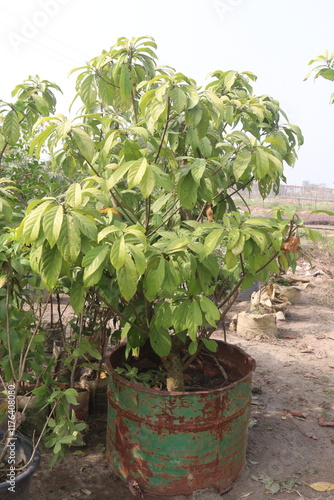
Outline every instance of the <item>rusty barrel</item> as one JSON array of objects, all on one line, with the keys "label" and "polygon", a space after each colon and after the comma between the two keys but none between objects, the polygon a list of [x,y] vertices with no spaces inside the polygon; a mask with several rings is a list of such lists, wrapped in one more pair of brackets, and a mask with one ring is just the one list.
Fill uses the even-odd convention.
[{"label": "rusty barrel", "polygon": [[108,354],[106,362],[110,373],[108,391],[108,417],[106,451],[107,460],[115,474],[126,482],[136,481],[143,492],[159,495],[168,495],[189,494],[196,490],[213,486],[221,492],[227,490],[239,475],[245,462],[251,395],[251,380],[255,365],[255,361],[238,347],[220,341],[215,356],[238,372],[240,378],[231,384],[218,389],[193,392],[172,392],[146,388],[142,385],[131,383],[113,370],[124,362],[124,346],[118,347]]}]

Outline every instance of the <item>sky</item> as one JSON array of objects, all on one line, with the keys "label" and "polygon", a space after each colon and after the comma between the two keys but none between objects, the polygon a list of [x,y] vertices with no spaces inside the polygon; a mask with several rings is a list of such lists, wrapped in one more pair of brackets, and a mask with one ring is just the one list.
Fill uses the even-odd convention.
[{"label": "sky", "polygon": [[31,75],[37,74],[43,79],[54,81],[63,89],[64,96],[60,98],[57,112],[68,115],[68,107],[74,95],[75,75],[67,76],[71,69],[82,65],[115,43],[119,36],[132,37],[147,35],[153,36],[158,45],[159,64],[171,66],[205,86],[207,74],[218,69],[223,70],[252,71],[258,78],[254,85],[254,94],[266,94],[278,99],[290,122],[300,126],[306,142],[298,152],[298,160],[294,168],[286,167],[285,174],[289,185],[301,185],[306,181],[334,189],[334,105],[329,105],[329,98],[334,89],[334,82],[313,78],[303,81],[309,70],[308,61],[328,50],[334,52],[334,0],[175,0],[162,1],[156,0],[30,0],[0,0],[0,54],[1,60],[0,99],[8,101],[13,88]]}]

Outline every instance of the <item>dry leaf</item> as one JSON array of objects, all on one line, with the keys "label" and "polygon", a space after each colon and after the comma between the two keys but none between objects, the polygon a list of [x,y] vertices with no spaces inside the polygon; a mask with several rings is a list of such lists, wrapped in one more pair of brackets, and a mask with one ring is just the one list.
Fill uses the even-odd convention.
[{"label": "dry leaf", "polygon": [[322,417],[321,416],[318,420],[319,425],[321,426],[330,427],[334,427],[334,422],[324,421],[326,420]]},{"label": "dry leaf", "polygon": [[131,493],[135,496],[140,496],[140,498],[144,498],[140,487],[136,480],[131,480],[128,482],[128,486]]},{"label": "dry leaf", "polygon": [[305,419],[307,418],[307,414],[301,413],[303,412],[295,411],[287,410],[287,414],[288,412],[291,416],[300,418]]},{"label": "dry leaf", "polygon": [[304,374],[304,377],[311,378],[318,378],[317,376],[310,372],[308,372]]},{"label": "dry leaf", "polygon": [[107,207],[107,208],[97,210],[101,213],[106,213],[110,212],[116,215],[121,215],[120,212],[118,212],[115,208],[111,207]]},{"label": "dry leaf", "polygon": [[316,439],[318,439],[315,435],[309,434],[305,434],[307,438],[308,437],[310,439],[318,440]]},{"label": "dry leaf", "polygon": [[295,239],[292,235],[291,235],[287,241],[283,243],[281,248],[286,256],[287,254],[291,253],[296,253],[300,251],[300,239],[298,235]]},{"label": "dry leaf", "polygon": [[331,443],[334,444],[334,439],[331,439]]},{"label": "dry leaf", "polygon": [[308,486],[317,491],[325,492],[330,491],[334,491],[334,483],[324,482],[316,482],[309,485]]},{"label": "dry leaf", "polygon": [[207,203],[206,206],[206,214],[208,221],[209,222],[213,222],[213,212],[211,203]]}]

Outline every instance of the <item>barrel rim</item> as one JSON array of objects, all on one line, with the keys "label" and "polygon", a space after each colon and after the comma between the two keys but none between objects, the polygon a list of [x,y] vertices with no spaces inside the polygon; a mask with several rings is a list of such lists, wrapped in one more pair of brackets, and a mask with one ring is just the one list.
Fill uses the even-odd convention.
[{"label": "barrel rim", "polygon": [[138,391],[153,394],[158,394],[162,396],[181,396],[181,395],[190,397],[193,395],[212,394],[229,390],[238,384],[251,378],[255,370],[256,366],[255,359],[238,346],[237,345],[228,343],[218,339],[214,340],[219,344],[225,346],[230,349],[237,351],[244,357],[244,361],[248,363],[250,368],[247,374],[228,385],[219,388],[196,391],[170,391],[151,388],[148,388],[140,384],[129,381],[121,375],[116,372],[112,366],[110,358],[116,352],[121,349],[125,349],[126,343],[121,343],[106,354],[105,361],[108,370],[116,380],[129,387]]}]

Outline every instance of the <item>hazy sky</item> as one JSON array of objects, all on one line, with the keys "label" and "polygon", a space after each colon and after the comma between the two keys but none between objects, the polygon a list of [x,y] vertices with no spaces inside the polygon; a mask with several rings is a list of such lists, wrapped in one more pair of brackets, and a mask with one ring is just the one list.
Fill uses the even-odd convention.
[{"label": "hazy sky", "polygon": [[41,77],[55,82],[63,89],[65,97],[59,100],[58,112],[68,114],[68,106],[74,94],[75,76],[67,77],[68,72],[74,67],[79,66],[109,47],[121,36],[127,37],[149,35],[154,37],[158,45],[159,63],[169,65],[204,84],[206,75],[217,69],[225,70],[252,71],[259,77],[253,88],[256,94],[268,94],[279,100],[283,109],[287,112],[290,122],[300,126],[305,138],[305,143],[300,150],[298,162],[293,169],[287,166],[285,172],[289,184],[301,185],[304,180],[334,188],[334,105],[329,105],[329,96],[334,90],[334,83],[320,79],[302,81],[309,69],[308,61],[326,50],[334,51],[334,1],[329,0],[170,0],[163,2],[156,0],[94,0],[0,0],[1,73],[0,84],[0,99],[9,100],[11,90],[29,76],[37,74]]}]

